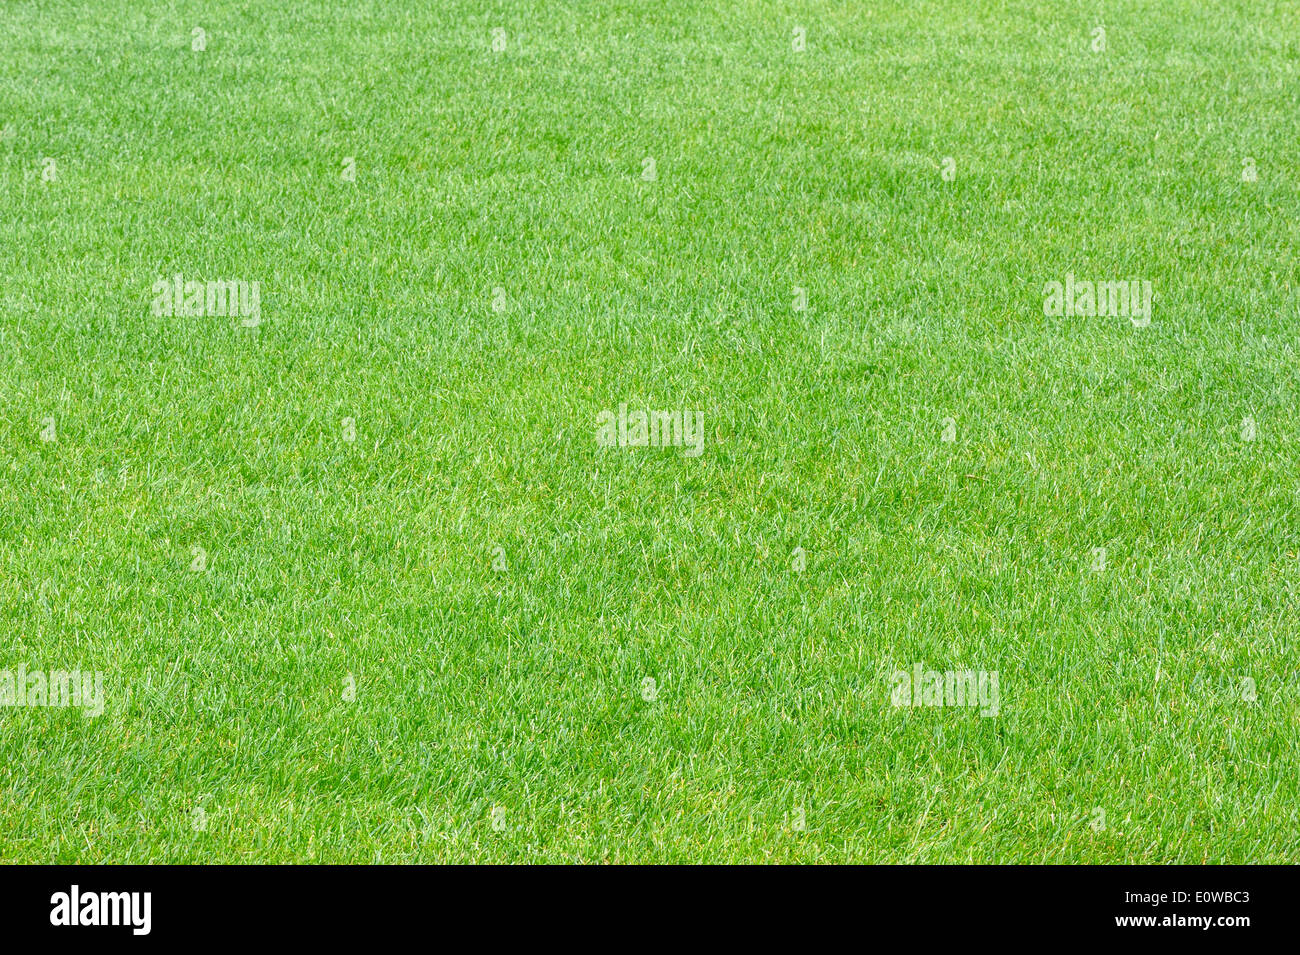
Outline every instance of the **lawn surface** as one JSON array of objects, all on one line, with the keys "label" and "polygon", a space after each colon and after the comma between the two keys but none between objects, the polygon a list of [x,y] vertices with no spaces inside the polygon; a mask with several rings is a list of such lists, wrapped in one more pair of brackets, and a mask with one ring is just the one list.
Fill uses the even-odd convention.
[{"label": "lawn surface", "polygon": [[[1300,2],[962,2],[365,3],[181,2],[3,2],[0,29],[0,669],[102,671],[105,708],[0,707],[0,860],[18,862],[460,861],[1293,862],[1300,858],[1299,486],[1300,480]],[[175,275],[260,283],[260,320],[156,314],[154,282]],[[892,705],[892,674],[923,667],[999,674],[999,710]],[[597,418],[622,406],[703,413],[703,450],[599,445]],[[1044,315],[1044,287],[1067,278],[1151,282],[1151,319]]]}]

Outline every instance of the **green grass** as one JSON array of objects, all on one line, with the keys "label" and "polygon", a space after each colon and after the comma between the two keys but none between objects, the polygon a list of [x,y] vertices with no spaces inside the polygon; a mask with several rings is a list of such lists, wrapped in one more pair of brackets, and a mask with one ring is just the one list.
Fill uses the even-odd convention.
[{"label": "green grass", "polygon": [[[0,707],[0,860],[16,862],[460,861],[1293,862],[1300,858],[1299,619],[1300,2],[1168,2],[656,3],[376,4],[174,2],[156,16],[127,3],[5,2],[0,14],[0,667],[104,671],[106,711]],[[171,274],[261,282],[262,323],[153,315],[151,284]],[[914,665],[999,672],[1001,712],[891,706],[890,674]],[[705,452],[597,446],[596,416],[621,404],[704,412]],[[1151,281],[1153,320],[1043,316],[1043,286],[1066,276]]]}]

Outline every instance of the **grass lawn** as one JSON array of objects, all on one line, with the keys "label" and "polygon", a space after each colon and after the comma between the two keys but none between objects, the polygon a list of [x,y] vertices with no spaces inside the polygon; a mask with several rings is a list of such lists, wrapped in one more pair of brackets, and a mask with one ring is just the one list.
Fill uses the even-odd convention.
[{"label": "grass lawn", "polygon": [[[0,715],[0,860],[12,862],[1293,862],[1300,858],[1300,405],[1300,3],[1236,0],[809,2],[377,3],[172,2],[160,12],[131,3],[6,1],[0,9],[0,660],[15,689]],[[1150,283],[1146,315],[1050,308],[1049,283]],[[23,705],[22,671],[101,673],[101,705]],[[682,446],[635,446],[637,410],[674,412]],[[230,280],[259,297],[222,310],[205,283]],[[971,673],[997,700],[953,700],[951,674]],[[600,423],[627,414],[630,441],[605,441]],[[915,705],[899,705],[899,681],[921,670]]]}]

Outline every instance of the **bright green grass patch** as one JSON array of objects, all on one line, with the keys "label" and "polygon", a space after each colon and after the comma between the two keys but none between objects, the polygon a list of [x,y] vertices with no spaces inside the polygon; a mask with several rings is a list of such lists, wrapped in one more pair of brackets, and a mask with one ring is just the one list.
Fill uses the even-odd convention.
[{"label": "bright green grass patch", "polygon": [[[1083,3],[692,3],[315,5],[209,0],[145,14],[129,3],[5,3],[0,23],[0,669],[103,671],[105,710],[0,707],[0,860],[21,862],[524,861],[1288,862],[1297,860],[1298,598],[1300,119],[1300,4],[1239,2]],[[914,665],[999,673],[1000,712],[890,705],[890,676]],[[173,274],[260,282],[262,320],[154,315],[152,284]],[[1152,282],[1152,321],[1043,315],[1044,284],[1067,276]],[[596,416],[620,406],[704,412],[705,450],[598,447]]]}]

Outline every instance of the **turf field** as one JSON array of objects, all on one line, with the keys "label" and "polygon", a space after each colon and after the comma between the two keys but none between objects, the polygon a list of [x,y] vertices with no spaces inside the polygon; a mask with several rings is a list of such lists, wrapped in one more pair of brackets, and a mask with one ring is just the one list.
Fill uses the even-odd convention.
[{"label": "turf field", "polygon": [[1195,0],[573,3],[2,2],[0,20],[0,843],[7,862],[1293,862],[1300,858],[1300,513],[1300,293],[1300,3]]}]

